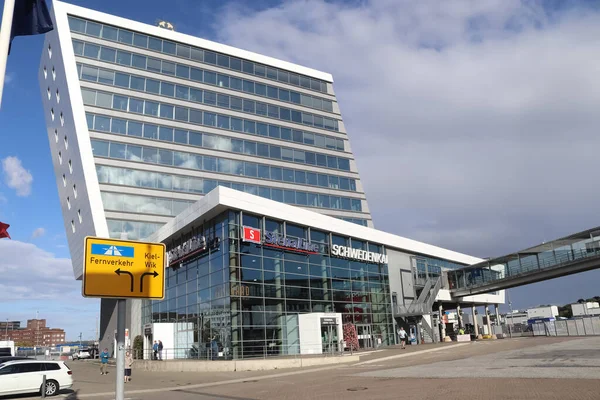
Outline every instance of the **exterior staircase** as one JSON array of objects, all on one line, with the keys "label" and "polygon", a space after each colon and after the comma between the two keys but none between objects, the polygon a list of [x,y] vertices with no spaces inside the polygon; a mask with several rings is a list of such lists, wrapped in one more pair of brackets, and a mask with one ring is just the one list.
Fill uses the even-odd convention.
[{"label": "exterior staircase", "polygon": [[442,278],[441,276],[434,279],[428,279],[417,300],[408,305],[396,305],[395,316],[404,318],[406,317],[423,316],[421,315],[431,314],[434,302],[437,295],[442,286]]}]

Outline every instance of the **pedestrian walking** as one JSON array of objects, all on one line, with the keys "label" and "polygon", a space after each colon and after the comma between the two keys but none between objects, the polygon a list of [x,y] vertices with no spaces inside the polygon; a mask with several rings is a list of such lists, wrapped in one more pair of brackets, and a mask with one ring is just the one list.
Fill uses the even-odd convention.
[{"label": "pedestrian walking", "polygon": [[106,347],[103,352],[100,354],[101,368],[101,375],[106,375],[107,373],[107,368],[109,356],[108,350]]},{"label": "pedestrian walking", "polygon": [[155,339],[153,346],[153,358],[154,360],[158,360],[158,343]]},{"label": "pedestrian walking", "polygon": [[134,362],[133,357],[130,351],[127,351],[125,355],[125,365],[124,382],[126,383],[131,381],[131,372],[132,366]]},{"label": "pedestrian walking", "polygon": [[159,340],[158,343],[158,350],[159,360],[163,360],[162,354],[163,348],[163,344],[161,340]]},{"label": "pedestrian walking", "polygon": [[404,329],[402,326],[398,332],[399,338],[400,338],[401,346],[402,349],[405,349],[405,346],[407,337],[407,333]]}]

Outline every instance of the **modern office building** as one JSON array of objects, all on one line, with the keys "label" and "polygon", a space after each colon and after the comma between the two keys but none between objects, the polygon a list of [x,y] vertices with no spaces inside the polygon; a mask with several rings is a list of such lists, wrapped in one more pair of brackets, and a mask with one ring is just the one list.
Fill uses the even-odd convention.
[{"label": "modern office building", "polygon": [[[274,337],[287,342],[285,329],[273,335],[266,327],[273,323],[291,328],[280,320],[298,313],[338,313],[335,319],[363,326],[359,336],[372,337],[377,330],[383,343],[393,343],[394,307],[403,307],[425,287],[420,284],[442,277],[441,271],[481,260],[374,230],[366,199],[329,74],[169,30],[59,2],[53,1],[54,30],[47,34],[40,65],[39,76],[51,151],[75,277],[81,280],[84,236],[160,240],[177,249],[184,234],[199,236],[206,242],[200,255],[168,270],[168,282],[183,280],[170,290],[165,301],[145,304],[131,301],[128,322],[132,336],[142,333],[142,324],[172,324],[183,324],[189,332],[185,342],[200,343],[215,332],[201,330],[199,326],[219,326],[219,338],[234,357],[252,353],[242,342],[258,343]],[[110,344],[115,323],[114,300],[101,300],[101,337]],[[277,217],[261,206],[256,213],[238,202],[223,209],[221,199],[237,197],[253,204],[261,202],[274,210],[285,210]],[[237,235],[244,225],[261,229],[260,243],[243,244]],[[406,251],[402,277],[399,263],[388,264],[388,247]],[[313,288],[310,270],[312,263],[322,266],[321,286]],[[223,210],[219,215],[190,214],[190,210],[212,205]],[[279,267],[286,275],[269,276],[267,265],[278,259],[283,263]],[[175,217],[194,219],[193,226],[180,226]],[[354,249],[373,258],[364,259],[337,246]],[[237,284],[253,274],[257,284]],[[283,244],[275,254],[268,246],[281,240]],[[262,299],[247,305],[238,299],[245,297]],[[286,270],[288,263],[299,268],[296,274]],[[289,248],[301,238],[304,248]],[[503,294],[489,300],[503,303]],[[215,192],[212,203],[202,198]],[[212,234],[198,234],[198,229],[211,230]],[[196,258],[209,257],[208,264]],[[212,257],[220,258],[213,267]],[[227,229],[216,230],[220,223]]]}]

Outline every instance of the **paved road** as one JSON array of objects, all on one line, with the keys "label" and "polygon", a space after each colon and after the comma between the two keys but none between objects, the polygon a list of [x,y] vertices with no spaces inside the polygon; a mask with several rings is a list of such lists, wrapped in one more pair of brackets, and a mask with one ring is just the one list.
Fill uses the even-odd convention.
[{"label": "paved road", "polygon": [[[466,344],[411,346],[405,350],[395,348],[368,354],[357,364],[293,370],[222,373],[165,373],[134,371],[133,382],[126,384],[126,398],[150,400],[228,400],[363,399],[396,399],[400,398],[426,400],[482,399],[537,400],[597,400],[600,396],[600,337],[578,339],[568,338],[526,338],[479,342]],[[74,372],[76,393],[70,395],[70,399],[113,399],[115,375],[101,376],[96,364],[81,361],[69,363]]]}]

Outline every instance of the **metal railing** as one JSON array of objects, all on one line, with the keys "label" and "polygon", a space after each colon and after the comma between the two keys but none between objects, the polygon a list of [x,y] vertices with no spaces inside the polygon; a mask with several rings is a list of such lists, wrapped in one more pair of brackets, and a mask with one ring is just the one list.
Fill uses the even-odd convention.
[{"label": "metal railing", "polygon": [[451,291],[473,288],[490,284],[504,279],[513,278],[527,274],[550,269],[557,269],[577,261],[581,261],[600,257],[600,248],[591,247],[586,249],[557,250],[550,252],[545,252],[535,255],[531,255],[518,260],[518,265],[508,265],[511,263],[497,264],[485,265],[474,267],[467,267],[463,269],[455,270],[447,272],[450,289]]},{"label": "metal railing", "polygon": [[600,316],[590,316],[588,317],[576,318],[565,320],[547,321],[531,324],[531,328],[534,336],[593,336],[600,335]]},{"label": "metal railing", "polygon": [[[164,361],[173,360],[188,360],[211,361],[239,359],[248,359],[282,357],[294,358],[319,356],[326,357],[342,356],[347,353],[349,354],[354,351],[350,348],[345,346],[345,343],[340,341],[333,341],[325,343],[301,343],[296,342],[288,344],[283,344],[280,342],[271,342],[252,344],[252,342],[241,344],[233,348],[222,347],[219,343],[216,348],[207,344],[198,346],[197,344],[183,348],[165,348],[161,351],[155,352],[151,349],[146,349],[141,352],[133,350],[134,358],[148,360]],[[373,341],[376,341],[375,335],[371,335]]]}]

